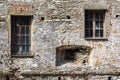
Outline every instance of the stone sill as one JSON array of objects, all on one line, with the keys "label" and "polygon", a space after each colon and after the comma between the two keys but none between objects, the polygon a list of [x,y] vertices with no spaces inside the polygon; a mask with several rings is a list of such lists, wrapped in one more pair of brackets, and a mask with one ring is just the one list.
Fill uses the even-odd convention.
[{"label": "stone sill", "polygon": [[84,38],[87,40],[109,40],[106,38]]},{"label": "stone sill", "polygon": [[34,58],[34,56],[32,55],[11,55],[11,58]]}]

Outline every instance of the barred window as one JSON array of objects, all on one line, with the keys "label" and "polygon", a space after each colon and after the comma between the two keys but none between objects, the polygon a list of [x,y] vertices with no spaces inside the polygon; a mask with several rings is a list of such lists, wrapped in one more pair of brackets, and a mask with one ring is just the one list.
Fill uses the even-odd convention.
[{"label": "barred window", "polygon": [[85,10],[85,38],[103,38],[104,36],[104,25],[105,11],[103,10]]},{"label": "barred window", "polygon": [[12,55],[25,55],[28,54],[26,55],[30,54],[31,46],[31,22],[32,16],[11,16],[11,51]]}]

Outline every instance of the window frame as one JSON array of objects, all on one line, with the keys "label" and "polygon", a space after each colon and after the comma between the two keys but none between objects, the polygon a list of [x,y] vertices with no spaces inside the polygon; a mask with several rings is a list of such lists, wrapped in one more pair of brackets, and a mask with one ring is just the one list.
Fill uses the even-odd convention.
[{"label": "window frame", "polygon": [[[106,26],[105,28],[106,22],[106,9],[99,9],[101,10],[93,9],[94,10],[90,9],[85,9],[84,13],[85,11],[84,18],[84,36],[86,40],[107,40],[106,33]],[[94,35],[96,35],[95,31],[96,29],[95,30],[96,26],[96,21],[95,23],[96,19],[96,16],[95,18],[96,13],[98,13],[99,12],[103,14],[103,37],[97,37]],[[86,28],[86,13],[88,12],[92,12],[93,13],[93,17],[91,18],[93,18],[92,22],[93,26],[92,24],[93,29],[92,30],[93,32],[92,37],[87,37],[86,34],[86,30],[85,32]]]},{"label": "window frame", "polygon": [[[31,51],[31,46],[32,48],[31,44],[32,44],[31,38],[32,34],[31,35],[32,30],[31,32],[33,18],[33,15],[11,15],[10,18],[10,26],[11,24],[10,30],[10,37],[11,35],[10,40],[11,38],[10,42],[11,46],[10,44],[11,50],[11,57],[15,58],[13,57],[22,58],[27,58],[25,57],[29,58],[33,58],[32,52]],[[15,35],[18,36],[19,36],[20,39],[22,36],[24,36],[26,36],[24,37],[29,36],[29,40],[30,38],[29,43],[30,41],[29,45],[27,45],[25,42],[25,45],[22,44],[22,45],[21,44],[21,43],[19,45],[15,44],[13,45],[12,43],[12,38],[13,34],[11,32],[13,31],[12,28],[12,17],[18,17],[16,18],[24,17],[22,18],[26,17],[29,18],[30,22],[31,23],[27,25],[29,26],[25,26],[24,24],[24,28],[28,27],[29,32],[28,36],[27,33],[25,33],[22,35],[22,31],[21,33],[22,29],[23,24],[22,26],[22,24],[20,25],[19,26],[20,33],[18,35],[16,31]],[[16,54],[12,53],[12,47],[15,45],[18,46],[20,46],[24,45],[22,46],[27,46],[25,47],[29,46],[30,48],[29,49],[29,53],[26,54],[26,51],[24,55],[24,53],[18,53],[20,54],[16,53]],[[22,23],[21,21],[20,23]],[[20,41],[21,42],[21,38]],[[15,28],[15,30],[16,30],[16,29]],[[25,31],[26,32],[26,29]],[[17,40],[17,39],[16,38],[16,40]],[[21,48],[22,48],[23,47],[21,47]],[[21,49],[21,51],[22,51],[22,50]]]}]

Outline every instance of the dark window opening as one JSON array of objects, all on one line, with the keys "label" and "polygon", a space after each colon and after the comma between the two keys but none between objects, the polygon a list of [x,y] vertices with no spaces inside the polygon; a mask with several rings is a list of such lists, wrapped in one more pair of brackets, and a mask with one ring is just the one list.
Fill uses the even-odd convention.
[{"label": "dark window opening", "polygon": [[112,77],[108,77],[108,80],[112,80]]},{"label": "dark window opening", "polygon": [[105,11],[101,10],[85,10],[85,37],[88,38],[95,38],[100,37],[98,38],[104,37],[104,25]]},{"label": "dark window opening", "polygon": [[61,77],[58,77],[58,80],[61,80]]},{"label": "dark window opening", "polygon": [[12,55],[23,55],[30,54],[31,46],[31,26],[32,16],[11,16],[11,51]]},{"label": "dark window opening", "polygon": [[6,75],[6,80],[10,80],[11,79],[7,76]]},{"label": "dark window opening", "polygon": [[66,49],[68,50],[65,50],[64,56],[65,54],[64,59],[65,60],[70,61],[75,59],[75,54],[76,50]]},{"label": "dark window opening", "polygon": [[89,53],[90,55],[91,48],[87,46],[81,45],[82,46],[76,45],[62,45],[64,46],[57,47],[56,50],[56,65],[59,65],[70,62],[74,62],[81,61],[82,65],[83,64],[87,63],[88,57]]}]

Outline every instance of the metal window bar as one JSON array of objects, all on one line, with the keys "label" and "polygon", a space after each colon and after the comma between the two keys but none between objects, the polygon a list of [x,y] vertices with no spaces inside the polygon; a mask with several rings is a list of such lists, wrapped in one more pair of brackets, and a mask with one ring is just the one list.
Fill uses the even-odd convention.
[{"label": "metal window bar", "polygon": [[[87,11],[85,11],[85,37],[88,38],[96,38],[96,37],[100,38],[104,36],[103,32],[104,33],[103,25],[104,27],[104,15],[105,13],[104,12],[100,10],[101,11],[96,11],[92,10],[94,11],[89,10]],[[92,30],[91,31],[91,29],[92,29]]]},{"label": "metal window bar", "polygon": [[[20,16],[14,16],[16,17],[12,17],[11,30],[12,33],[11,34],[12,38],[11,36],[12,39],[11,44],[12,48],[11,52],[12,51],[14,55],[19,54],[26,54],[30,52],[30,44],[31,46],[30,40],[30,36],[31,36],[30,32],[31,28],[30,30],[31,26],[30,28],[31,20],[30,22],[31,18],[28,16],[24,16],[26,17]],[[29,23],[26,23],[27,22]],[[17,26],[14,26],[15,25]]]}]

